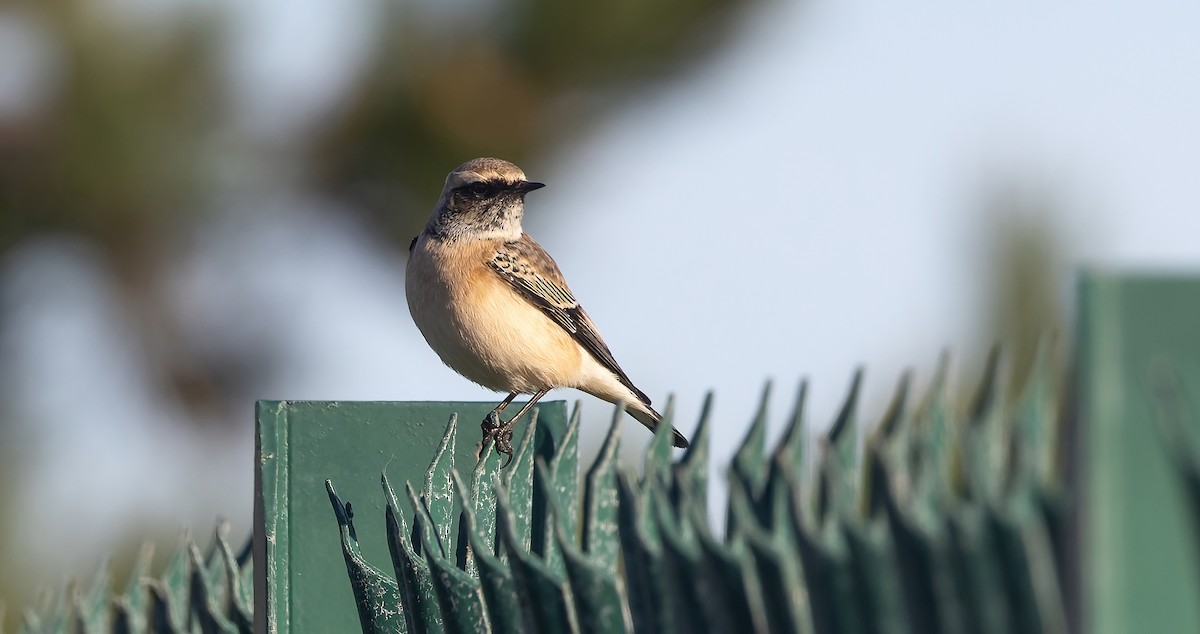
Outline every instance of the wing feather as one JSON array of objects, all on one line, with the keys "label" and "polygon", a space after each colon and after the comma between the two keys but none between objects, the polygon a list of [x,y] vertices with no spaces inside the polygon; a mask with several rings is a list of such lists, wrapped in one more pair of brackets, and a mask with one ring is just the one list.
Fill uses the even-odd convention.
[{"label": "wing feather", "polygon": [[550,255],[528,235],[523,234],[519,240],[506,242],[497,249],[489,265],[516,290],[566,331],[603,366],[610,371],[645,404],[650,405],[650,399],[635,386],[618,364],[590,318],[570,291],[561,272]]}]

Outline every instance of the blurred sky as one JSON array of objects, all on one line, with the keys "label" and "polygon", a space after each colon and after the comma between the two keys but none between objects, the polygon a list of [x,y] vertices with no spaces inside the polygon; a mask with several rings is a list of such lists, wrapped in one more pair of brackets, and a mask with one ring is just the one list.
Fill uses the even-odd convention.
[{"label": "blurred sky", "polygon": [[[1033,221],[1057,237],[1065,265],[1195,267],[1200,258],[1200,119],[1199,4],[1180,2],[1015,2],[981,5],[813,1],[768,3],[746,21],[734,45],[673,83],[643,84],[576,143],[524,170],[549,186],[528,198],[526,228],[552,253],[630,376],[659,403],[674,391],[682,430],[690,434],[705,390],[716,389],[714,464],[725,465],[749,419],[764,379],[777,380],[772,422],[776,433],[800,377],[811,378],[810,422],[818,430],[827,426],[857,364],[868,367],[866,421],[872,421],[904,367],[917,367],[920,387],[944,347],[965,360],[955,370],[968,378],[989,336],[990,235],[997,223],[987,197],[999,186],[1051,201]],[[0,270],[0,291],[29,298],[3,330],[3,349],[31,369],[9,386],[20,427],[15,438],[35,456],[20,477],[22,549],[76,572],[125,529],[121,515],[134,512],[207,531],[217,513],[232,518],[236,532],[250,529],[252,402],[238,436],[205,436],[195,427],[155,424],[179,414],[150,390],[130,331],[111,295],[112,278],[86,243],[52,236],[9,253]],[[268,338],[284,354],[286,369],[261,399],[498,400],[442,366],[412,325],[403,296],[403,258],[337,208],[279,174],[265,174],[263,183],[246,187],[194,241],[169,280],[188,331],[228,347]],[[245,126],[280,138],[322,116],[363,55],[358,3],[275,0],[228,4],[239,17],[230,59]],[[608,422],[609,405],[569,390],[549,398],[582,399],[593,440]],[[246,309],[269,315],[276,326],[268,332],[238,325]],[[629,456],[649,438],[631,418],[622,432]],[[21,80],[11,64],[0,64],[0,93]],[[1069,302],[1071,277],[1065,267],[1055,281]],[[112,4],[139,12],[150,0],[126,0]]]}]

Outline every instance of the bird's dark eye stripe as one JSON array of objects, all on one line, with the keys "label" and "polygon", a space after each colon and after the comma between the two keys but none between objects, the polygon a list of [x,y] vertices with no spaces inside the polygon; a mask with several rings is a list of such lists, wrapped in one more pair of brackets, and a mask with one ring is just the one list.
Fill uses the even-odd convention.
[{"label": "bird's dark eye stripe", "polygon": [[464,192],[472,195],[486,197],[493,196],[509,188],[509,184],[505,182],[487,181],[478,181],[473,183],[465,184],[455,189],[460,192]]}]

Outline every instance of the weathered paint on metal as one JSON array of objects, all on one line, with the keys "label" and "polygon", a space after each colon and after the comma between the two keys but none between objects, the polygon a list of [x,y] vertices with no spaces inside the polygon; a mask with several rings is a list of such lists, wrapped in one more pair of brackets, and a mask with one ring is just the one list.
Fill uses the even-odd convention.
[{"label": "weathered paint on metal", "polygon": [[[432,575],[420,539],[414,541],[415,515],[402,489],[409,480],[420,494],[430,485],[431,511],[445,513],[449,478],[455,464],[465,473],[477,462],[478,424],[496,403],[262,402],[259,407],[258,493],[255,554],[263,561],[259,582],[261,609],[255,610],[261,633],[292,634],[343,632],[358,628],[358,613],[342,556],[324,488],[325,479],[333,480],[340,498],[352,504],[359,547],[364,560],[397,580],[403,604],[413,583],[423,583],[424,575]],[[526,453],[550,452],[558,445],[567,424],[567,408],[563,402],[541,402],[537,409],[536,432]],[[450,522],[435,522],[439,540],[458,541],[454,524],[461,514],[450,492]],[[499,472],[499,462],[490,446],[483,448],[485,476],[479,489],[490,489],[491,473]],[[428,579],[430,618],[442,619],[432,579]],[[381,470],[397,488],[400,500],[379,489]],[[457,412],[456,435],[447,437],[447,422]],[[482,525],[494,520],[495,510],[477,515]],[[446,554],[458,568],[460,552],[452,547]],[[429,468],[441,449],[434,479],[429,479]],[[389,503],[393,508],[392,521],[386,521]],[[528,429],[524,423],[516,428],[518,436]]]},{"label": "weathered paint on metal", "polygon": [[332,483],[326,480],[326,490],[338,524],[344,562],[349,577],[363,634],[387,634],[407,631],[398,585],[395,580],[370,564],[362,557],[353,521],[353,513],[350,504],[341,500],[336,493]]}]

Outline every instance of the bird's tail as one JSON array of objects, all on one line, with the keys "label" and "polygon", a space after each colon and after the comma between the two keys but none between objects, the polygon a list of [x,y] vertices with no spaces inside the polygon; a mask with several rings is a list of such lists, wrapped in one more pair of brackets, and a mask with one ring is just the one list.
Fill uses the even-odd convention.
[{"label": "bird's tail", "polygon": [[[655,431],[658,425],[662,421],[662,416],[647,403],[638,402],[627,404],[627,412],[651,431]],[[673,446],[679,448],[688,448],[689,442],[678,429],[672,429],[673,435]]]}]

